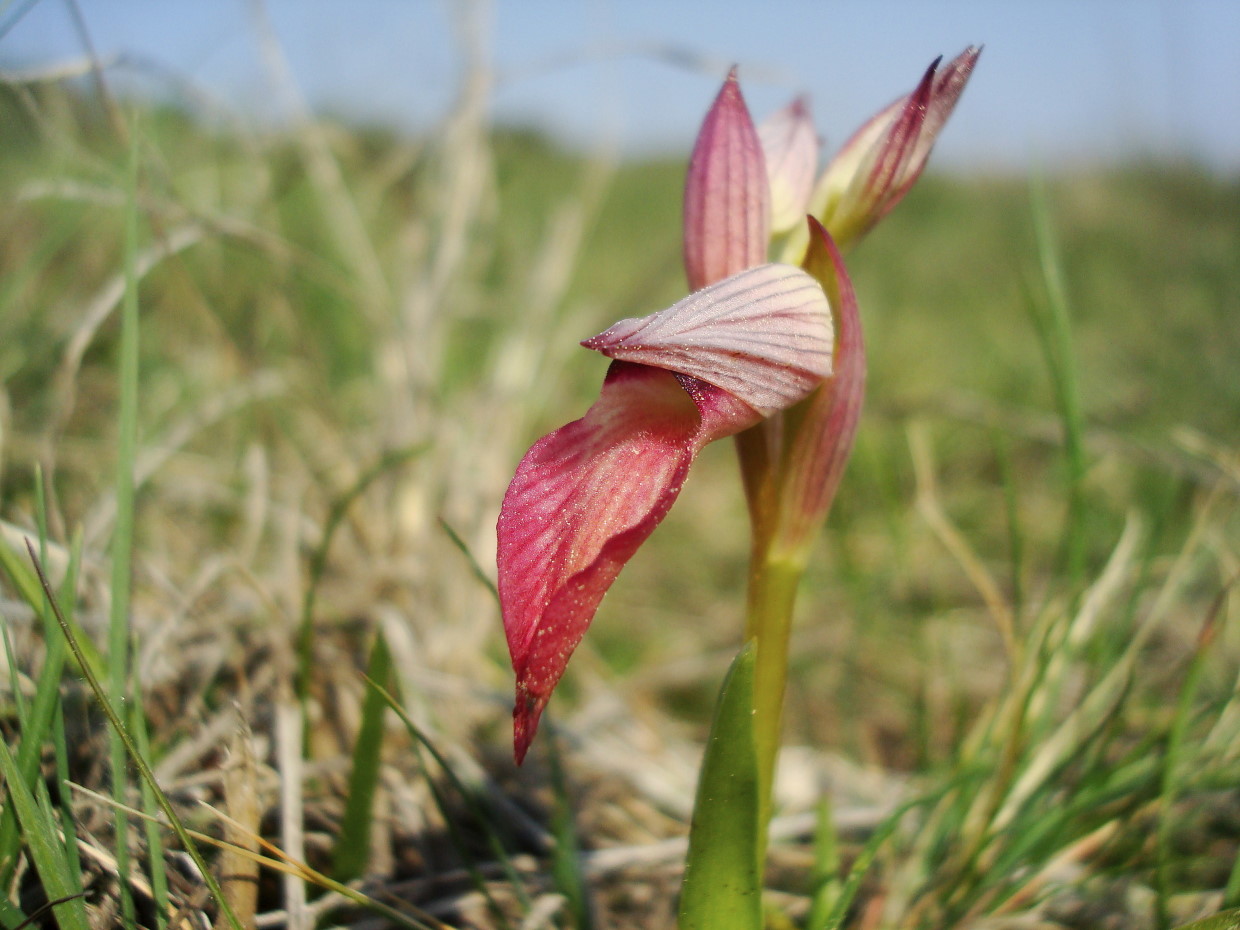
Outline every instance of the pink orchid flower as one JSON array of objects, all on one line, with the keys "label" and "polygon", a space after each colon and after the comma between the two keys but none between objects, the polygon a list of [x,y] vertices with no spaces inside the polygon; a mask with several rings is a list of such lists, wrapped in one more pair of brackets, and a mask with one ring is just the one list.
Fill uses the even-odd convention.
[{"label": "pink orchid flower", "polygon": [[[691,295],[660,314],[621,322],[581,344],[613,358],[598,400],[584,417],[545,436],[526,453],[505,496],[497,526],[499,590],[505,629],[516,678],[514,740],[516,761],[524,759],[548,700],[611,582],[670,509],[699,450],[714,439],[736,435],[757,543],[769,552],[790,546],[794,561],[801,559],[828,510],[852,446],[864,388],[865,365],[856,299],[843,265],[840,243],[852,244],[898,201],[916,179],[975,62],[979,50],[969,49],[938,74],[933,65],[916,89],[866,123],[814,184],[819,148],[806,105],[798,100],[757,129],[744,102],[734,68],[709,110],[691,157],[685,192],[684,257]],[[765,264],[773,233],[782,237],[787,264]]]},{"label": "pink orchid flower", "polygon": [[613,358],[599,397],[586,416],[539,439],[522,460],[504,498],[498,522],[498,581],[504,624],[517,681],[514,729],[516,759],[523,759],[550,696],[605,593],[625,563],[660,522],[680,492],[691,462],[707,442],[734,434],[803,399],[830,374],[833,335],[827,298],[815,278],[789,265],[767,264],[745,270],[688,296],[669,309],[641,319],[623,321],[582,344]]}]

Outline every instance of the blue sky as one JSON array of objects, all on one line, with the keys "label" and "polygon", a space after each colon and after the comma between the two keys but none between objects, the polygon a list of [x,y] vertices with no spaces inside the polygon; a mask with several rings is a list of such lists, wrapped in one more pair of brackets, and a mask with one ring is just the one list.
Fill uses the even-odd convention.
[{"label": "blue sky", "polygon": [[[483,20],[482,40],[495,68],[493,110],[497,120],[541,126],[578,145],[604,139],[628,152],[685,151],[727,65],[738,62],[747,98],[759,118],[795,93],[807,92],[828,147],[838,144],[867,115],[909,88],[935,55],[953,55],[973,42],[986,45],[975,76],[936,152],[935,163],[959,170],[1016,169],[1132,157],[1193,157],[1221,170],[1240,171],[1240,2],[1231,0],[772,0],[494,0]],[[320,110],[417,129],[433,125],[451,106],[463,62],[456,21],[462,0],[266,0],[264,7],[303,96]],[[225,109],[262,125],[288,115],[263,62],[252,0],[79,0],[90,38],[99,55],[125,54],[134,63],[111,72],[113,85],[168,94],[179,79],[216,99]],[[40,0],[22,14],[23,2],[0,3],[0,68],[26,68],[82,55],[82,45],[65,0]]]}]

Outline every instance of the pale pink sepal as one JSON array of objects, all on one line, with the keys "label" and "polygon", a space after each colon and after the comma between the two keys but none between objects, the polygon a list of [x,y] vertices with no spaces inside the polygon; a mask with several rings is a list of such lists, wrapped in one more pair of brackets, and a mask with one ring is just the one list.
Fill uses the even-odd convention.
[{"label": "pale pink sepal", "polygon": [[506,634],[516,678],[514,745],[518,763],[524,758],[549,698],[610,584],[631,556],[662,519],[678,495],[692,460],[705,442],[752,426],[760,414],[710,385],[657,368],[615,360],[609,370],[600,397],[583,419],[570,423],[538,441],[523,458],[506,493],[498,521],[498,585]]},{"label": "pale pink sepal", "polygon": [[810,274],[788,265],[764,264],[741,272],[688,296],[670,308],[644,318],[623,320],[581,344],[611,357],[684,373],[720,388],[767,416],[799,401],[831,373],[832,345],[831,309],[820,285]]},{"label": "pale pink sepal", "polygon": [[937,137],[957,103],[982,49],[971,46],[940,70],[936,59],[915,89],[874,116],[855,133],[832,160],[813,191],[810,213],[820,218],[842,250],[847,248],[896,205],[922,172]]},{"label": "pale pink sepal", "polygon": [[769,187],[761,143],[743,97],[733,68],[703,122],[692,153],[685,186],[683,239],[685,264],[690,290],[696,290],[765,260],[770,228]]},{"label": "pale pink sepal", "polygon": [[798,98],[766,119],[758,126],[758,134],[763,151],[770,189],[771,207],[770,212],[772,233],[785,232],[804,222],[817,173],[820,145],[805,98]]},{"label": "pale pink sepal", "polygon": [[819,280],[831,298],[836,336],[833,375],[801,405],[784,414],[784,419],[793,418],[795,425],[785,423],[787,448],[784,470],[779,492],[782,521],[780,545],[801,556],[807,553],[832,504],[852,451],[865,392],[866,362],[857,298],[838,248],[823,225],[810,216],[810,243],[804,267]]}]

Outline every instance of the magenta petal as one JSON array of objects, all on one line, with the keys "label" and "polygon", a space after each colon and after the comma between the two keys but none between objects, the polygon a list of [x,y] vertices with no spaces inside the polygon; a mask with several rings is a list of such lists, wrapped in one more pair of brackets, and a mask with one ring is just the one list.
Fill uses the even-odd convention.
[{"label": "magenta petal", "polygon": [[[540,715],[608,587],[631,556],[662,519],[678,495],[691,462],[706,440],[753,425],[759,415],[707,386],[690,383],[688,392],[679,377],[663,370],[617,361],[611,365],[600,397],[583,419],[570,423],[538,441],[523,458],[505,496],[498,523],[498,583],[506,634],[517,681],[514,729],[516,759],[521,762],[536,731]],[[704,430],[703,413],[712,421]]]},{"label": "magenta petal", "polygon": [[832,352],[831,310],[820,284],[806,272],[788,265],[766,264],[745,270],[686,297],[668,309],[643,318],[622,320],[604,332],[581,343],[610,357],[672,370],[712,384],[767,415],[800,401],[830,373]]},{"label": "magenta petal", "polygon": [[684,258],[690,289],[696,290],[765,260],[769,234],[770,193],[761,143],[744,101],[733,68],[705,118],[692,153],[686,183],[684,203]]}]

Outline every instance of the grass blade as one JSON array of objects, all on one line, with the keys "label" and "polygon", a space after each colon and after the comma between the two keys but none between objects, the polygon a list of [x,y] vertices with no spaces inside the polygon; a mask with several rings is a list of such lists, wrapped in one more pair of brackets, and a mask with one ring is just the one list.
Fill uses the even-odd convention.
[{"label": "grass blade", "polygon": [[1191,751],[1187,747],[1187,737],[1206,663],[1212,653],[1212,647],[1219,632],[1220,612],[1226,593],[1225,589],[1216,600],[1201,630],[1179,693],[1175,714],[1167,738],[1167,746],[1164,759],[1160,795],[1160,813],[1156,839],[1155,887],[1158,918],[1161,926],[1169,926],[1169,899],[1172,893],[1171,878],[1173,853],[1171,840],[1174,821],[1173,807],[1180,791],[1184,773],[1191,762]]},{"label": "grass blade", "polygon": [[[138,183],[140,130],[135,126],[130,139],[129,171],[124,233],[124,293],[121,310],[116,485],[116,519],[111,549],[112,566],[108,645],[108,690],[114,701],[123,700],[127,690],[129,671],[129,614],[133,541],[139,374],[139,326],[136,264],[138,251]],[[110,732],[110,756],[113,799],[121,806],[116,813],[114,850],[124,925],[136,926],[136,914],[129,881],[128,817],[124,810],[129,782],[126,760],[126,747],[117,729]]]},{"label": "grass blade", "polygon": [[475,557],[465,540],[447,520],[441,517],[439,521],[441,527],[448,536],[454,546],[466,559],[474,577],[487,588],[497,605],[500,603],[499,593],[497,587]]},{"label": "grass blade", "polygon": [[547,742],[550,765],[551,785],[555,802],[551,820],[552,832],[555,839],[552,867],[552,876],[557,889],[566,899],[576,930],[591,930],[595,925],[593,907],[582,865],[579,841],[574,820],[573,807],[557,738],[552,728]]},{"label": "grass blade", "polygon": [[[348,882],[362,875],[369,860],[374,797],[378,785],[381,753],[383,742],[383,720],[387,705],[381,693],[374,689],[368,689],[364,699],[361,722],[354,749],[346,803],[340,836],[337,842],[333,863],[333,875],[339,882]],[[370,680],[388,685],[392,676],[392,658],[385,639],[381,633],[376,638],[369,661],[368,676]]]},{"label": "grass blade", "polygon": [[826,925],[841,892],[838,875],[840,866],[837,835],[833,824],[832,807],[829,796],[825,795],[818,806],[814,850],[813,888],[810,912],[806,922],[807,930],[818,930]]},{"label": "grass blade", "polygon": [[310,678],[310,671],[313,660],[313,617],[319,584],[325,571],[327,558],[334,535],[353,504],[375,480],[428,450],[429,446],[423,443],[411,445],[388,452],[361,474],[345,492],[333,501],[327,517],[319,544],[311,556],[308,573],[309,579],[303,601],[301,624],[298,637],[298,667],[297,684],[299,697],[304,699]]},{"label": "grass blade", "polygon": [[58,831],[49,807],[42,804],[29,789],[18,772],[17,763],[5,742],[0,739],[0,772],[7,787],[9,802],[14,809],[29,851],[48,899],[66,899],[54,908],[58,924],[65,930],[91,930],[82,900],[79,896],[79,877],[72,869],[58,840]]},{"label": "grass blade", "polygon": [[1063,540],[1067,570],[1074,589],[1078,589],[1084,580],[1086,547],[1084,480],[1087,467],[1084,438],[1084,421],[1080,396],[1070,312],[1059,252],[1050,221],[1047,195],[1041,179],[1034,175],[1030,196],[1039,263],[1043,299],[1030,297],[1030,308],[1059,411],[1067,470],[1068,508]]},{"label": "grass blade", "polygon": [[[494,824],[495,819],[481,804],[475,792],[466,785],[435,745],[390,693],[373,681],[368,681],[369,686],[379,692],[418,745],[425,748],[465,804],[475,822],[483,831],[489,847],[504,871],[514,893],[525,910],[529,910],[530,904],[525,885],[515,867]],[[449,809],[441,788],[430,778],[429,785],[436,804],[443,815],[450,839],[460,854],[473,884],[491,907],[501,927],[507,927],[508,923],[492,896],[485,880],[470,856]]]},{"label": "grass blade", "polygon": [[894,810],[870,837],[854,861],[841,890],[836,898],[830,913],[821,930],[840,930],[868,872],[877,857],[878,853],[896,831],[904,817],[911,811],[919,807],[934,804],[945,794],[957,786],[949,783],[940,787],[934,794],[910,800]]},{"label": "grass blade", "polygon": [[[14,690],[14,703],[23,736],[16,757],[17,769],[27,789],[33,791],[44,744],[51,740],[57,751],[57,772],[64,773],[68,771],[63,739],[63,720],[60,713],[60,681],[65,662],[64,642],[57,634],[48,604],[36,581],[36,598],[29,604],[43,620],[47,649],[33,700],[27,708],[19,689]],[[6,806],[0,813],[0,887],[7,887],[18,860],[16,854],[21,842],[14,810]],[[47,546],[45,500],[41,469],[36,469],[35,480],[40,547],[45,553]],[[78,865],[76,844],[68,840],[75,835],[71,818],[66,825],[66,848],[71,865]],[[10,672],[10,680],[17,681],[16,666],[6,628],[4,639]],[[71,560],[65,580],[66,587],[71,587],[76,573],[76,555]]]},{"label": "grass blade", "polygon": [[142,780],[149,786],[159,808],[168,819],[169,825],[198,870],[209,891],[216,899],[232,930],[245,930],[223,896],[218,883],[198,849],[192,837],[181,821],[167,796],[157,782],[153,772],[130,733],[103,684],[86,661],[77,638],[60,608],[31,542],[27,540],[27,549],[51,609],[69,648],[78,659],[89,686],[109,723],[132,760]]},{"label": "grass blade", "polygon": [[[169,888],[164,859],[164,851],[162,831],[159,825],[152,820],[146,820],[145,825],[148,869],[153,896],[156,930],[164,930],[167,924],[167,915],[171,912],[169,908]],[[143,700],[140,685],[135,676],[132,711],[130,718],[138,751],[145,759],[150,757],[150,745],[145,718],[142,712]],[[143,781],[142,786],[142,810],[150,812],[157,807],[151,786]]]}]

